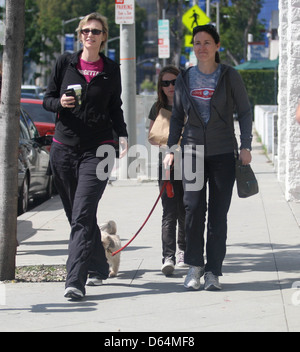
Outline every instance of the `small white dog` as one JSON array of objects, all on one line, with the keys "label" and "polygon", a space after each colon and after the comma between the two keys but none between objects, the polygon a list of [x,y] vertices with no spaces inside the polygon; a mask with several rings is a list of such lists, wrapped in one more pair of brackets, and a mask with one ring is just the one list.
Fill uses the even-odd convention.
[{"label": "small white dog", "polygon": [[117,234],[117,227],[114,221],[111,220],[107,222],[100,225],[102,243],[104,247],[107,260],[110,267],[110,272],[109,277],[116,277],[118,273],[120,264],[120,260],[121,252],[112,257],[112,253],[120,249],[121,247],[121,242],[120,238]]}]

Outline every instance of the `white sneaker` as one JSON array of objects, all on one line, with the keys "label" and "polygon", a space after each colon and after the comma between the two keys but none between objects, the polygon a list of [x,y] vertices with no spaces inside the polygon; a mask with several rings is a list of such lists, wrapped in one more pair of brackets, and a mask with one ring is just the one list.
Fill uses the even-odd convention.
[{"label": "white sneaker", "polygon": [[102,286],[103,284],[103,283],[102,279],[101,279],[96,276],[94,277],[90,277],[87,279],[86,286]]},{"label": "white sneaker", "polygon": [[199,290],[201,285],[200,283],[200,279],[204,274],[204,267],[190,266],[190,268],[187,275],[184,283],[184,287],[187,289],[190,289]]},{"label": "white sneaker", "polygon": [[177,266],[183,268],[183,267],[187,267],[188,265],[184,263],[184,251],[179,250],[177,253]]},{"label": "white sneaker", "polygon": [[222,289],[221,285],[219,282],[219,277],[215,275],[211,272],[206,272],[204,277],[205,281],[204,288],[206,291],[218,291]]},{"label": "white sneaker", "polygon": [[72,287],[67,287],[64,294],[64,297],[69,298],[76,300],[78,300],[84,297],[84,295],[79,289]]},{"label": "white sneaker", "polygon": [[165,276],[169,276],[172,275],[175,269],[175,264],[173,260],[169,257],[170,258],[166,258],[164,263],[161,269],[161,270]]}]

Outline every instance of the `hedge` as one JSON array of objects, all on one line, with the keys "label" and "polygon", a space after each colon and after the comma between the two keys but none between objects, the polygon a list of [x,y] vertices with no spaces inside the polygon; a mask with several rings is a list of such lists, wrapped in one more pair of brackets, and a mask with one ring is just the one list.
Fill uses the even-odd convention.
[{"label": "hedge", "polygon": [[253,109],[255,105],[277,105],[278,79],[278,72],[273,70],[239,70],[239,72],[242,77],[246,87],[251,105],[252,105]]}]

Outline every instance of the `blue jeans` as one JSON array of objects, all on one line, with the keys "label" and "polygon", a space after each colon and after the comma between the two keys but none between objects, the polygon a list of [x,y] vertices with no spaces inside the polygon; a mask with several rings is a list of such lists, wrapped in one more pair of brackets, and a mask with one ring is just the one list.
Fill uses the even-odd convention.
[{"label": "blue jeans", "polygon": [[85,285],[88,274],[93,274],[102,279],[108,279],[109,269],[101,239],[101,233],[97,223],[97,208],[106,186],[107,180],[101,181],[97,178],[96,169],[101,159],[96,156],[96,149],[86,151],[82,151],[77,147],[73,147],[59,144],[54,142],[51,148],[51,166],[56,188],[62,200],[67,217],[71,226],[71,231],[69,245],[69,254],[67,262],[67,274],[66,287],[74,287],[80,290],[85,294]]},{"label": "blue jeans", "polygon": [[[186,240],[185,263],[194,266],[205,266],[205,272],[211,271],[215,276],[222,276],[222,266],[226,253],[227,227],[227,215],[231,202],[233,186],[235,181],[235,159],[233,153],[204,157],[204,185],[202,189],[198,191],[186,191],[185,186],[192,182],[185,179],[183,169],[184,200],[186,215],[186,223],[185,227],[186,235]],[[205,241],[204,236],[206,220],[206,214],[208,214],[207,229],[206,255],[207,261],[206,266],[204,260],[204,249]],[[207,188],[209,191],[207,203]],[[192,161],[195,162],[195,157]]]}]

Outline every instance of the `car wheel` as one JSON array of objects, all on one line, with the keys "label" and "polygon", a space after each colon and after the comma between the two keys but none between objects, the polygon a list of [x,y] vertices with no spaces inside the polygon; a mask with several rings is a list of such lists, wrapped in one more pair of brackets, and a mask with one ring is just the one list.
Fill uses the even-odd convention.
[{"label": "car wheel", "polygon": [[19,215],[23,214],[24,213],[28,210],[29,198],[29,183],[28,176],[26,175],[23,181],[23,183],[19,197],[18,202],[18,211]]}]

